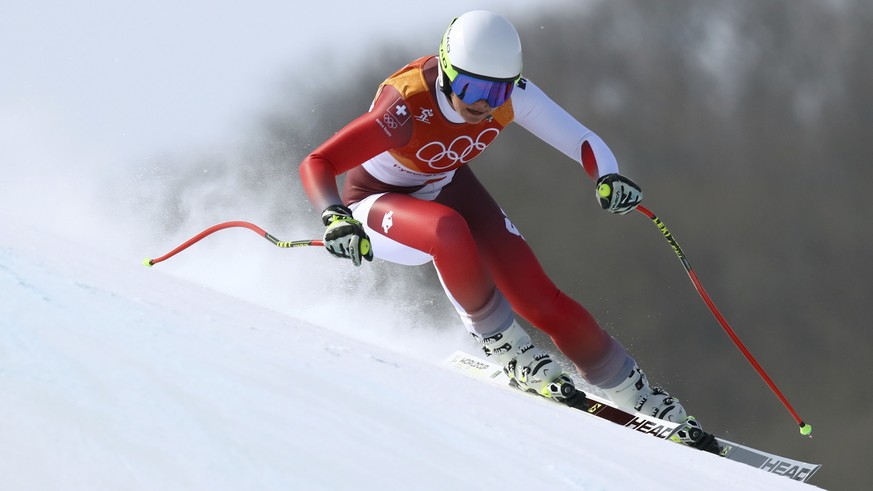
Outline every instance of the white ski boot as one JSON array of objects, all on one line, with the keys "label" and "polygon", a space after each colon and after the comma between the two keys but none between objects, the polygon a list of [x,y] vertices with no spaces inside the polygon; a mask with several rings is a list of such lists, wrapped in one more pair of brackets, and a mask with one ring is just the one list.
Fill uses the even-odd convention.
[{"label": "white ski boot", "polygon": [[473,334],[483,345],[483,351],[489,356],[494,356],[503,367],[512,384],[523,390],[536,393],[548,398],[564,402],[580,395],[584,398],[584,394],[576,390],[573,380],[563,372],[562,367],[550,357],[548,353],[533,345],[529,336],[517,322],[513,321],[512,325],[504,331],[485,337]]},{"label": "white ski boot", "polygon": [[672,422],[678,423],[683,422],[687,419],[686,411],[680,402],[660,387],[651,387],[644,372],[635,364],[632,370],[624,381],[612,388],[602,388],[609,398],[624,410],[639,412]]},{"label": "white ski boot", "polygon": [[615,387],[607,389],[603,389],[607,396],[621,408],[630,411],[635,411],[668,421],[683,424],[669,437],[672,441],[690,446],[713,453],[719,453],[720,447],[714,436],[704,431],[699,423],[693,416],[688,416],[681,403],[660,387],[651,387],[645,374],[638,366],[635,365],[626,380]]}]

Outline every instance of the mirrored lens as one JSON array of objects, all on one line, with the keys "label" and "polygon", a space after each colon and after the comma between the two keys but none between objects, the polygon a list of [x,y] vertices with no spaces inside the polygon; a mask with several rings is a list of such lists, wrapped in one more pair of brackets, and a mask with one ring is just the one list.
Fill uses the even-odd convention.
[{"label": "mirrored lens", "polygon": [[479,79],[468,75],[459,73],[452,83],[452,91],[463,101],[469,105],[483,99],[493,108],[500,106],[510,97],[515,82],[499,82]]}]

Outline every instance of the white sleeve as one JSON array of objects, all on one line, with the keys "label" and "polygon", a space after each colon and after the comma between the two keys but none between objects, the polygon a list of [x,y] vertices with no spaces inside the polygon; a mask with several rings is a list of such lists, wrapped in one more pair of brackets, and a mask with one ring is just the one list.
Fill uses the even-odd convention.
[{"label": "white sleeve", "polygon": [[524,79],[513,91],[511,96],[514,112],[514,121],[530,132],[577,162],[582,164],[582,147],[585,142],[589,144],[596,161],[599,176],[618,172],[618,164],[613,153],[602,139],[578,121],[553,101],[538,87],[529,80]]}]

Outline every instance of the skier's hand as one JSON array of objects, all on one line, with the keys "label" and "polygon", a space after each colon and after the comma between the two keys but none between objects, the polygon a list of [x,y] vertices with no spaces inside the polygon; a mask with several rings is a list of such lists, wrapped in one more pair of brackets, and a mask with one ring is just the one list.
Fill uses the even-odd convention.
[{"label": "skier's hand", "polygon": [[597,199],[603,209],[614,213],[623,215],[631,211],[637,207],[642,200],[642,192],[639,186],[629,179],[618,174],[612,173],[600,177],[597,181],[595,190]]},{"label": "skier's hand", "polygon": [[350,259],[355,266],[361,266],[362,258],[372,262],[373,255],[369,238],[360,222],[352,217],[352,212],[347,207],[340,205],[332,205],[322,212],[322,221],[327,227],[323,237],[325,248],[332,254],[338,257]]}]

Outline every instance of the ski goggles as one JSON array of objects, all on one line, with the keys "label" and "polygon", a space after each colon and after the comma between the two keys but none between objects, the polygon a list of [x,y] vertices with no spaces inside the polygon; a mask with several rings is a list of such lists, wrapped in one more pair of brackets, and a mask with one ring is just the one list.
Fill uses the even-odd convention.
[{"label": "ski goggles", "polygon": [[484,99],[490,107],[495,108],[500,106],[508,100],[516,83],[518,78],[507,80],[486,79],[460,72],[456,72],[456,75],[451,80],[451,86],[453,93],[461,99],[465,104],[471,104]]}]

